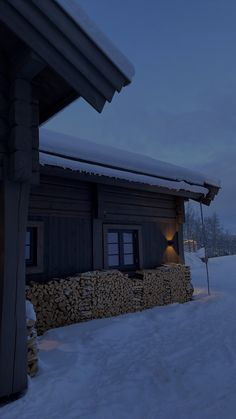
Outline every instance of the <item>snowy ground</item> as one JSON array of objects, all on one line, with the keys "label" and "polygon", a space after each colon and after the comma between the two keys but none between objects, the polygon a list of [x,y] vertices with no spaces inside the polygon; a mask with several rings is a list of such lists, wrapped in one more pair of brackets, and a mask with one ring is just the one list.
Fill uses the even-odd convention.
[{"label": "snowy ground", "polygon": [[196,289],[194,301],[182,305],[176,304],[165,307],[159,307],[139,313],[108,319],[98,320],[49,331],[40,340],[41,371],[37,378],[30,380],[29,390],[25,397],[0,409],[0,419],[167,419],[236,419],[236,280],[235,276],[236,256],[229,256],[210,260],[210,268],[212,293],[209,298],[206,293],[204,265],[194,257],[190,257],[193,268],[193,281]]}]

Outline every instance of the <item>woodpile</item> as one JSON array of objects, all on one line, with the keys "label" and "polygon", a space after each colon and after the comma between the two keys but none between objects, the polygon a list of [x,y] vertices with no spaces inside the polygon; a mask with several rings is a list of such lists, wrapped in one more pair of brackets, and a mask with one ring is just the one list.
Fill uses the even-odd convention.
[{"label": "woodpile", "polygon": [[123,274],[117,270],[111,270],[109,271],[101,271],[97,273],[94,279],[93,313],[93,318],[109,317],[129,312],[133,310],[133,291],[127,274]]},{"label": "woodpile", "polygon": [[189,267],[179,264],[169,264],[150,270],[137,271],[137,276],[142,279],[143,287],[143,308],[150,308],[157,305],[164,305],[176,302],[183,303],[191,300],[193,292],[193,288],[191,282],[191,275]]},{"label": "woodpile", "polygon": [[90,305],[89,290],[86,284],[80,285],[80,277],[71,277],[73,278],[61,279],[55,279],[46,283],[39,283],[33,282],[26,288],[26,298],[33,303],[37,319],[36,325],[39,336],[49,329],[66,325],[79,322],[88,318],[91,318]]},{"label": "woodpile", "polygon": [[37,333],[35,325],[36,323],[36,319],[34,310],[32,304],[28,301],[26,301],[26,315],[27,337],[27,349],[28,373],[31,377],[35,376],[38,371],[38,356],[37,337]]},{"label": "woodpile", "polygon": [[193,292],[193,288],[191,282],[190,269],[184,265],[176,264],[165,265],[151,270],[136,271],[135,277],[131,277],[116,270],[102,271],[93,271],[80,274],[74,277],[70,277],[65,279],[55,279],[46,283],[32,283],[27,287],[26,296],[33,303],[37,316],[37,321],[36,325],[38,334],[42,334],[48,329],[97,318],[108,317],[141,310],[159,305],[163,305],[178,302],[182,303],[191,300]]},{"label": "woodpile", "polygon": [[179,302],[180,303],[184,303],[191,300],[192,299],[193,291],[194,291],[193,287],[191,283],[191,275],[190,268],[186,266],[178,264],[174,264],[172,265],[168,265],[169,269],[171,269],[171,303]]}]

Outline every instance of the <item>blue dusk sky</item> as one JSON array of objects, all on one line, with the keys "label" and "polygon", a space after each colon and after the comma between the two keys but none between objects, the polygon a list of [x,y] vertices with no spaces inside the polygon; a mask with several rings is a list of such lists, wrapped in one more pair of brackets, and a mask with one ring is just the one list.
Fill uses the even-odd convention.
[{"label": "blue dusk sky", "polygon": [[222,189],[210,208],[205,208],[205,216],[216,210],[219,215],[225,228],[236,234],[236,103],[236,0],[80,0],[78,2],[109,38],[129,59],[135,67],[135,74],[132,84],[116,94],[111,104],[107,104],[100,115],[81,98],[44,125],[48,129],[73,135],[99,143],[108,144],[200,171],[222,180]]}]

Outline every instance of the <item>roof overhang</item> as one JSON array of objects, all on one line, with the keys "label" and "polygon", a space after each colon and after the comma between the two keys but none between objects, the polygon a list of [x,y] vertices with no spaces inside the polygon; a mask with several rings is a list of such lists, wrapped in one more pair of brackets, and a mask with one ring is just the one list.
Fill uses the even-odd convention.
[{"label": "roof overhang", "polygon": [[33,75],[34,88],[40,102],[40,123],[44,122],[75,99],[81,96],[100,113],[106,101],[111,102],[115,91],[119,92],[125,86],[130,83],[134,71],[131,65],[115,48],[112,50],[110,43],[106,44],[100,41],[96,42],[96,35],[99,39],[98,30],[94,30],[94,38],[91,34],[91,29],[86,31],[86,21],[80,7],[75,5],[78,12],[76,17],[72,15],[72,8],[66,7],[67,3],[60,0],[50,0],[44,1],[32,0],[28,1],[10,0],[0,0],[0,51],[6,54],[11,61],[16,52],[19,57],[21,51],[29,53],[34,52],[39,62],[43,63]]},{"label": "roof overhang", "polygon": [[[71,179],[98,184],[110,185],[118,187],[124,187],[130,189],[143,190],[160,194],[165,194],[183,198],[183,199],[187,200],[191,199],[209,206],[219,190],[219,187],[209,185],[198,189],[198,184],[195,190],[191,188],[189,191],[186,183],[186,189],[182,189],[179,185],[179,182],[176,182],[176,187],[172,181],[170,186],[161,186],[163,179],[160,179],[160,185],[158,181],[156,185],[139,181],[125,179],[125,177],[119,176],[116,172],[116,177],[111,175],[110,176],[100,175],[79,170],[75,170],[58,165],[58,163],[53,164],[53,158],[51,163],[41,163],[40,169],[40,174],[48,176],[53,176]],[[43,161],[42,154],[41,152],[41,162]]]},{"label": "roof overhang", "polygon": [[192,199],[203,203],[209,205],[214,198],[220,188],[220,182],[216,179],[211,179],[207,175],[165,162],[140,154],[115,148],[111,146],[94,142],[71,136],[42,129],[40,133],[40,163],[44,166],[40,169],[43,173],[46,167],[51,170],[51,174],[56,173],[61,176],[70,176],[90,182],[120,185],[131,188],[151,190],[162,193],[180,196],[186,199]]}]

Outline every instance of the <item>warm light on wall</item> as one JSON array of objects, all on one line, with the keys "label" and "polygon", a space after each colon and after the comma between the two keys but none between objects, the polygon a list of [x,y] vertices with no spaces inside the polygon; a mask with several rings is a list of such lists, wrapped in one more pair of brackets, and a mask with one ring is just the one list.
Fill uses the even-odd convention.
[{"label": "warm light on wall", "polygon": [[170,263],[179,263],[180,258],[177,252],[174,247],[176,239],[176,233],[178,233],[178,227],[177,223],[173,221],[174,222],[163,222],[161,225],[161,230],[164,237],[166,241],[165,244],[165,249],[163,253],[162,262],[167,264]]},{"label": "warm light on wall", "polygon": [[165,251],[163,255],[163,262],[168,264],[169,263],[179,263],[179,256],[175,250],[172,243],[172,245],[167,246]]},{"label": "warm light on wall", "polygon": [[168,231],[170,232],[166,232],[164,233],[165,239],[169,242],[173,242],[176,231],[170,231],[172,232]]}]

